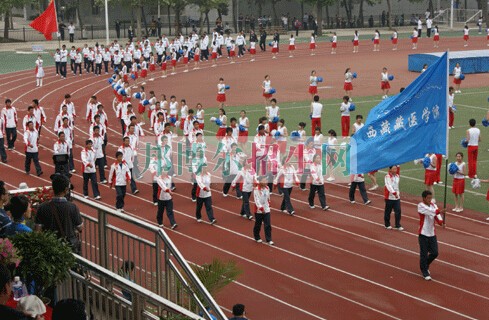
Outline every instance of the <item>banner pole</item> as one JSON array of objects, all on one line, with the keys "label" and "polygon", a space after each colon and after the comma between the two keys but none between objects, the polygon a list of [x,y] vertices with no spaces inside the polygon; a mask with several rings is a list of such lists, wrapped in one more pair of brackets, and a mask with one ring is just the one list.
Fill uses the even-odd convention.
[{"label": "banner pole", "polygon": [[[448,158],[446,158],[445,161],[445,170],[444,193],[443,208],[446,209],[447,196],[447,192],[448,186],[447,188],[448,176]],[[444,212],[443,215],[443,228],[445,228],[446,224],[446,212]]]},{"label": "banner pole", "polygon": [[446,222],[446,210],[447,193],[448,169],[449,147],[449,108],[448,104],[449,88],[449,48],[446,53],[447,64],[446,75],[446,98],[445,102],[446,114],[446,148],[445,171],[445,178],[443,207],[445,211],[443,214],[443,228],[445,228]]},{"label": "banner pole", "polygon": [[57,33],[58,42],[59,48],[61,48],[60,39],[60,33],[58,21],[57,11],[56,4],[54,0],[52,0],[55,12],[55,17]]}]

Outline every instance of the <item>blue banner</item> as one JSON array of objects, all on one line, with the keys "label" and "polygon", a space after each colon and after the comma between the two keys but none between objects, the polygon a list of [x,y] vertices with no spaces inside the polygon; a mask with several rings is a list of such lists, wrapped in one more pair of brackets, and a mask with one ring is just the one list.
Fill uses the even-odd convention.
[{"label": "blue banner", "polygon": [[447,68],[448,58],[446,53],[416,79],[401,93],[384,100],[370,111],[363,128],[359,130],[351,137],[350,166],[351,173],[365,173],[421,158],[427,153],[447,154],[448,116],[447,102],[448,90],[448,72]]}]

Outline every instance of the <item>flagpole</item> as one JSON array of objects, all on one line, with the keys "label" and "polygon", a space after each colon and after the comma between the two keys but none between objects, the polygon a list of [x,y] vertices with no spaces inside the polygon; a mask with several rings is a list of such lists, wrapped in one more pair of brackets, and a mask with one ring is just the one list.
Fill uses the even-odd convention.
[{"label": "flagpole", "polygon": [[55,13],[55,17],[57,33],[58,42],[59,48],[61,48],[60,37],[60,33],[58,21],[57,10],[56,5],[54,0],[52,0],[54,7]]},{"label": "flagpole", "polygon": [[[444,194],[443,207],[446,211],[447,194],[448,182],[448,170],[449,148],[449,108],[448,104],[449,90],[449,50],[448,48],[446,53],[447,57],[446,78],[446,106],[445,104],[446,110],[446,150],[445,169],[445,173]],[[443,213],[443,228],[445,228],[446,222],[446,213]]]},{"label": "flagpole", "polygon": [[108,0],[105,0],[105,15],[106,33],[106,45],[108,45],[110,40],[109,37],[109,27],[108,10]]}]

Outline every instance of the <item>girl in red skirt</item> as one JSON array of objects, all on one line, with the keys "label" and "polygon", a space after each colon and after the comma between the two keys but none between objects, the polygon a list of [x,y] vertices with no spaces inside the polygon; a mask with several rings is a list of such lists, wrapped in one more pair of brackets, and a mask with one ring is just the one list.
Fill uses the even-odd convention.
[{"label": "girl in red skirt", "polygon": [[390,87],[389,78],[388,72],[386,67],[384,67],[381,74],[381,89],[383,93],[383,97],[381,98],[386,99],[388,96],[389,91]]},{"label": "girl in red skirt", "polygon": [[255,61],[256,47],[256,42],[250,42],[250,48],[249,50],[251,57],[250,63],[251,62]]},{"label": "girl in red skirt", "polygon": [[168,61],[167,57],[164,57],[164,59],[161,63],[162,78],[166,78],[167,76],[167,67]]},{"label": "girl in red skirt", "polygon": [[151,51],[150,55],[149,66],[149,71],[152,72],[156,71],[155,58],[153,53]]},{"label": "girl in red skirt", "polygon": [[333,35],[331,39],[331,44],[332,42],[331,49],[331,54],[336,54],[337,44],[337,37],[336,32],[333,32]]},{"label": "girl in red skirt", "polygon": [[289,52],[289,56],[290,58],[293,57],[293,53],[295,49],[295,39],[293,34],[291,34],[289,41],[289,46],[288,48]]},{"label": "girl in red skirt", "polygon": [[183,63],[185,67],[185,70],[182,72],[188,72],[189,55],[189,51],[188,49],[184,49],[183,58]]},{"label": "girl in red skirt", "polygon": [[230,63],[235,63],[236,52],[236,48],[235,41],[233,40],[231,40],[231,45],[230,49],[229,54],[231,61]]},{"label": "girl in red skirt", "polygon": [[272,98],[273,94],[269,93],[272,88],[271,85],[270,76],[268,75],[266,75],[262,85],[263,92],[263,96],[265,99],[265,106],[268,106],[270,103],[270,99]]},{"label": "girl in red skirt", "polygon": [[177,56],[175,49],[172,49],[171,58],[171,62],[172,70],[171,75],[175,75],[176,73]]},{"label": "girl in red skirt", "polygon": [[275,129],[277,129],[277,126],[280,114],[280,109],[278,105],[277,107],[277,102],[275,98],[272,98],[270,101],[271,106],[266,107],[266,116],[268,120],[269,130],[270,132]]},{"label": "girl in red skirt", "polygon": [[449,94],[447,102],[449,109],[449,125],[448,123],[449,129],[454,129],[454,89],[451,85],[449,88]]},{"label": "girl in red skirt", "polygon": [[144,80],[147,76],[148,72],[147,63],[144,59],[141,63],[141,77],[143,80],[144,82]]},{"label": "girl in red skirt", "polygon": [[373,51],[380,51],[380,32],[376,29],[374,34],[373,43],[374,46]]},{"label": "girl in red skirt", "polygon": [[359,35],[357,30],[355,30],[354,35],[354,37],[352,41],[353,43],[353,53],[358,53],[359,43]]},{"label": "girl in red skirt", "polygon": [[218,91],[216,100],[217,100],[219,104],[218,106],[219,108],[223,108],[225,107],[226,97],[225,90],[226,86],[224,83],[224,82],[223,78],[219,78],[219,82],[217,85],[217,87]]},{"label": "girl in red skirt", "polygon": [[457,165],[458,169],[456,173],[454,174],[453,178],[452,192],[455,198],[455,208],[451,211],[458,212],[463,212],[464,197],[465,185],[466,165],[463,161],[463,153],[459,151],[456,155],[456,160],[455,164]]},{"label": "girl in red skirt", "polygon": [[201,103],[197,103],[196,108],[196,119],[199,123],[199,129],[204,130],[204,120],[205,112]]},{"label": "girl in red skirt", "polygon": [[418,36],[418,32],[416,27],[415,26],[412,34],[411,36],[412,48],[413,49],[417,49]]},{"label": "girl in red skirt", "polygon": [[246,112],[245,110],[241,110],[240,114],[239,123],[239,128],[238,141],[239,145],[242,150],[245,150],[247,142],[248,142],[249,130],[249,120],[247,116],[246,117]]},{"label": "girl in red skirt", "polygon": [[462,81],[461,77],[462,73],[462,70],[459,63],[456,63],[456,67],[455,65],[453,72],[454,76],[453,82],[455,85],[455,93],[461,93],[460,88],[461,83]]},{"label": "girl in red skirt", "polygon": [[469,36],[469,28],[466,24],[463,31],[464,33],[463,37],[464,43],[464,47],[467,47],[468,46]]},{"label": "girl in red skirt", "polygon": [[349,96],[350,98],[350,103],[351,101],[351,95],[353,88],[352,83],[353,75],[350,68],[347,68],[345,71],[344,78],[345,76],[344,87],[345,95]]},{"label": "girl in red skirt", "polygon": [[393,47],[392,50],[397,50],[398,40],[398,34],[397,30],[394,30],[391,38],[392,43]]},{"label": "girl in red skirt", "polygon": [[139,76],[138,71],[138,65],[133,58],[133,61],[131,71],[131,77],[135,82],[135,87],[137,87],[138,80]]},{"label": "girl in red skirt", "polygon": [[312,100],[317,93],[318,92],[317,87],[317,79],[316,72],[317,71],[313,70],[311,72],[309,83],[310,81],[309,90],[310,95],[311,93],[311,95]]},{"label": "girl in red skirt", "polygon": [[194,58],[193,56],[194,62],[194,70],[199,69],[200,57],[200,48],[197,46],[194,51]]},{"label": "girl in red skirt", "polygon": [[437,159],[435,154],[431,153],[425,157],[429,157],[430,161],[430,162],[429,166],[425,168],[425,178],[424,183],[426,187],[426,190],[429,190],[433,195],[434,197],[434,190],[433,186],[436,181],[436,173]]},{"label": "girl in red skirt", "polygon": [[439,46],[439,42],[440,38],[439,31],[438,27],[435,24],[434,31],[434,35],[433,39],[434,43],[434,48],[438,48]]},{"label": "girl in red skirt", "polygon": [[313,32],[310,39],[310,43],[309,48],[311,51],[311,56],[315,55],[316,43],[315,39],[315,35]]},{"label": "girl in red skirt", "polygon": [[272,42],[272,52],[271,50],[273,57],[272,55],[272,59],[276,59],[277,57],[278,51],[279,53],[278,46],[278,41],[274,40]]},{"label": "girl in red skirt", "polygon": [[218,139],[222,139],[226,134],[227,122],[227,118],[225,110],[222,108],[220,108],[219,111],[219,116],[216,120],[216,124],[219,126],[216,136]]},{"label": "girl in red skirt", "polygon": [[214,41],[213,40],[211,48],[212,47],[211,59],[213,60],[213,64],[212,67],[216,67],[217,66],[218,48],[219,47],[216,43],[216,41]]}]

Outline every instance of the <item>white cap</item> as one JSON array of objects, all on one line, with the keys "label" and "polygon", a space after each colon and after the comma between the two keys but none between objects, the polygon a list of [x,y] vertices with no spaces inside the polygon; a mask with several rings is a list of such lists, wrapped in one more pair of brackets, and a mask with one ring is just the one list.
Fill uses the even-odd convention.
[{"label": "white cap", "polygon": [[14,278],[14,282],[19,282],[20,281],[20,277],[19,276],[15,276]]},{"label": "white cap", "polygon": [[27,296],[20,299],[17,305],[17,310],[18,310],[32,317],[37,317],[38,315],[42,315],[46,313],[46,308],[44,304],[41,299],[34,295],[29,295],[31,296]]}]

